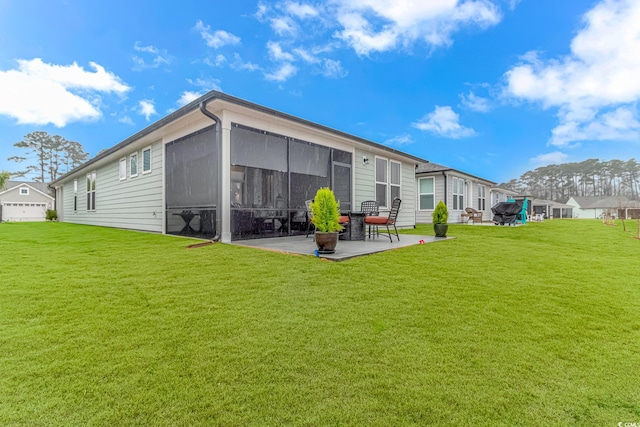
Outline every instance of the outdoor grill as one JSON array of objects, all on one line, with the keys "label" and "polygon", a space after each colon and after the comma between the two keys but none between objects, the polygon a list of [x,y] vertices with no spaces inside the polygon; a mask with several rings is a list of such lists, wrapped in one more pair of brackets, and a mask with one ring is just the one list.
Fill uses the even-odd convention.
[{"label": "outdoor grill", "polygon": [[514,225],[520,214],[523,206],[521,201],[517,201],[513,202],[501,202],[497,204],[491,208],[493,215],[494,213],[493,222],[497,225]]}]

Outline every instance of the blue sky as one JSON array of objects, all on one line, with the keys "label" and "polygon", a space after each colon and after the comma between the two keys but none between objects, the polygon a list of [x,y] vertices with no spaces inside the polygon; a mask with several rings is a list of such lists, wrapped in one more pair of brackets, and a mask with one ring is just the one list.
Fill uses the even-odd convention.
[{"label": "blue sky", "polygon": [[0,170],[16,171],[22,167],[5,159],[21,152],[12,146],[27,134],[40,129],[81,143],[92,156],[124,139],[209,90],[214,89],[404,151],[420,157],[499,182],[519,177],[523,172],[542,165],[596,158],[625,160],[640,156],[640,125],[637,106],[640,95],[640,5],[637,0],[422,0],[242,1],[229,2],[192,0],[187,2],[71,0],[0,0]]}]

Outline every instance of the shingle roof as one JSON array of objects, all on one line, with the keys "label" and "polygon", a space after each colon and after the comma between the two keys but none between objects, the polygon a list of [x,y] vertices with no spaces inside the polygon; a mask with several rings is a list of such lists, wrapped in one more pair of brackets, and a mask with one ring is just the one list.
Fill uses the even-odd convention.
[{"label": "shingle roof", "polygon": [[416,168],[416,174],[424,173],[443,172],[450,171],[454,171],[485,182],[495,185],[496,183],[485,178],[480,177],[472,175],[468,173],[446,166],[431,162],[419,164]]},{"label": "shingle roof", "polygon": [[623,196],[602,197],[596,196],[585,196],[587,197],[574,196],[573,199],[578,204],[581,209],[606,209],[622,207],[633,207],[636,202],[630,200]]},{"label": "shingle roof", "polygon": [[26,184],[35,189],[49,195],[52,195],[52,191],[46,183],[39,182],[17,181],[8,181],[6,184],[6,191],[19,186],[23,184]]}]

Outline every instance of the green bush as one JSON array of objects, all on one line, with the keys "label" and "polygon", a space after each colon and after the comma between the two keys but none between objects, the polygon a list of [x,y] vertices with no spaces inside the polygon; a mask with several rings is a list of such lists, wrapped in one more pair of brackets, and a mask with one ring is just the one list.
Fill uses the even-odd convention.
[{"label": "green bush", "polygon": [[432,214],[433,224],[446,224],[448,220],[448,210],[446,206],[443,201],[440,201],[437,205]]},{"label": "green bush", "polygon": [[342,230],[343,227],[339,224],[339,204],[336,200],[333,191],[326,187],[318,189],[313,202],[311,203],[312,221],[317,231],[324,232],[336,232]]},{"label": "green bush", "polygon": [[47,209],[46,214],[46,220],[49,221],[57,221],[58,217],[57,212],[56,210]]}]

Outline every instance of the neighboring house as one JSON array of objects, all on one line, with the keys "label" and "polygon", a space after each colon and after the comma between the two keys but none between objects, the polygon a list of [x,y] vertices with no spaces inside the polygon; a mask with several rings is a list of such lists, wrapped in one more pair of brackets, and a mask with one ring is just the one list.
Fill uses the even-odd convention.
[{"label": "neighboring house", "polygon": [[318,187],[331,187],[345,210],[359,210],[361,202],[374,199],[380,202],[382,215],[387,212],[394,196],[403,199],[397,224],[402,227],[413,227],[416,222],[416,166],[425,160],[377,143],[218,92],[212,91],[107,150],[53,182],[58,200],[59,221],[177,234],[197,235],[209,237],[219,235],[223,242],[242,239],[306,233],[306,200],[313,198]]},{"label": "neighboring house", "polygon": [[50,190],[45,183],[33,182],[10,181],[6,185],[7,189],[0,192],[0,220],[5,221],[46,221],[46,209],[54,209],[54,198],[50,194]]},{"label": "neighboring house", "polygon": [[495,186],[490,189],[491,195],[491,205],[492,207],[501,202],[507,202],[509,199],[513,199],[519,195],[517,192],[499,187]]},{"label": "neighboring house", "polygon": [[624,211],[629,208],[635,208],[636,202],[631,201],[624,196],[602,197],[593,196],[585,197],[580,197],[576,196],[571,198],[567,201],[567,205],[573,206],[573,213],[575,218],[588,219],[599,219],[606,215],[612,215],[617,216],[620,214],[619,210]]},{"label": "neighboring house", "polygon": [[482,212],[484,220],[492,220],[491,206],[493,198],[490,190],[495,187],[496,183],[452,168],[434,163],[429,162],[418,165],[416,169],[416,176],[418,195],[417,200],[416,223],[431,223],[433,210],[436,204],[442,200],[447,205],[449,212],[449,222],[461,222],[461,214],[465,212],[465,208],[470,207]]},{"label": "neighboring house", "polygon": [[573,208],[571,205],[559,203],[554,201],[541,199],[532,198],[529,202],[531,209],[530,215],[542,214],[546,218],[553,218],[557,219],[562,218],[573,218]]}]

